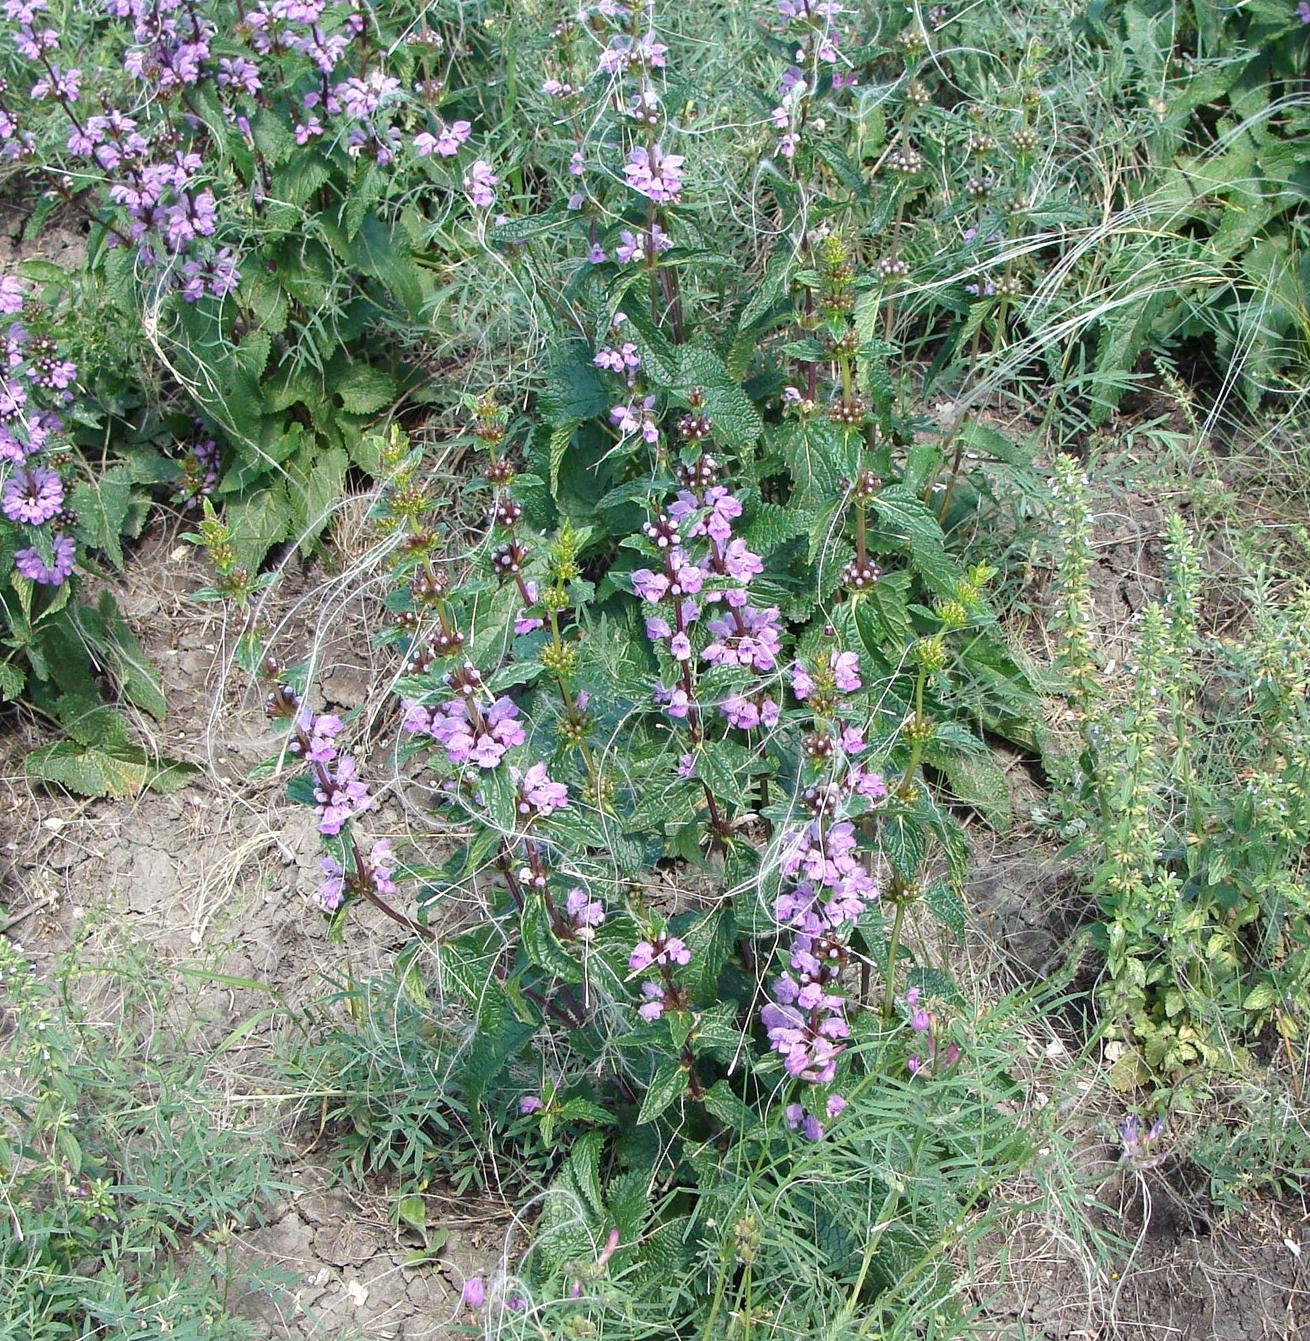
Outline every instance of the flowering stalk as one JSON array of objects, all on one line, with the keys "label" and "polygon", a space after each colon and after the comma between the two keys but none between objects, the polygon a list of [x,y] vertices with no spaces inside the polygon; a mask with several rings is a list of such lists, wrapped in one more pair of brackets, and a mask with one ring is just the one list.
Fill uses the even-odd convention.
[{"label": "flowering stalk", "polygon": [[857,658],[850,652],[833,652],[815,662],[792,667],[792,693],[812,711],[812,730],[801,743],[810,763],[802,799],[812,818],[782,833],[779,866],[786,882],[773,910],[779,926],[791,931],[788,970],[776,979],[760,1017],[773,1047],[782,1057],[788,1074],[824,1091],[821,1118],[815,1101],[791,1103],[786,1111],[787,1123],[813,1141],[824,1135],[824,1121],[838,1117],[846,1104],[841,1095],[829,1089],[837,1077],[837,1063],[850,1032],[841,977],[851,957],[851,937],[867,905],[879,897],[878,884],[862,858],[855,820],[885,802],[888,790],[880,774],[866,770],[857,759],[866,747],[862,732],[850,719],[845,697],[862,687]]}]

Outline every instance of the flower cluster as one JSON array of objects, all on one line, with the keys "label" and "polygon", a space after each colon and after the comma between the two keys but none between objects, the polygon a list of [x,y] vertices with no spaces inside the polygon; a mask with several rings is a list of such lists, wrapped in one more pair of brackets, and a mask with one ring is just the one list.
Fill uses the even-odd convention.
[{"label": "flower cluster", "polygon": [[[801,795],[813,818],[780,834],[777,861],[785,883],[773,910],[779,925],[791,932],[787,970],[776,979],[760,1020],[790,1076],[814,1086],[829,1086],[836,1080],[838,1059],[850,1034],[842,977],[850,958],[850,936],[869,904],[879,898],[879,886],[853,820],[847,817],[883,800],[888,792],[880,775],[864,770],[855,759],[866,747],[861,729],[843,718],[843,697],[862,687],[856,656],[836,649],[818,663],[794,666],[791,680],[796,697],[812,709],[815,730],[802,742],[816,775]],[[812,1140],[823,1136],[823,1124],[807,1106],[794,1103],[787,1111],[788,1124]],[[838,1116],[846,1104],[839,1094],[827,1094],[824,1110],[829,1120]]]},{"label": "flower cluster", "polygon": [[777,82],[778,101],[770,113],[770,124],[778,133],[778,153],[785,159],[794,159],[804,138],[820,134],[828,127],[820,91],[835,94],[857,83],[857,77],[841,54],[842,35],[836,22],[846,7],[837,0],[778,0],[777,6],[786,37],[793,42],[794,63],[786,65]]},{"label": "flower cluster", "polygon": [[638,941],[627,962],[634,974],[645,973],[652,969],[658,970],[658,979],[644,978],[640,988],[643,1001],[638,1010],[639,1016],[648,1022],[655,1022],[668,1010],[684,1009],[688,1003],[686,992],[675,980],[674,967],[686,967],[691,961],[691,951],[680,938],[660,932]]},{"label": "flower cluster", "polygon": [[506,696],[479,703],[478,691],[483,682],[474,667],[467,663],[462,668],[447,675],[444,682],[456,693],[454,698],[431,709],[409,700],[404,703],[405,713],[402,726],[407,733],[429,735],[443,746],[451,763],[461,765],[472,762],[482,769],[495,769],[509,750],[524,743],[525,737],[517,706]]},{"label": "flower cluster", "polygon": [[348,873],[332,855],[324,854],[319,861],[325,876],[319,890],[319,903],[326,912],[336,912],[342,905],[347,894],[368,888],[382,895],[392,895],[398,891],[394,878],[395,862],[390,840],[380,839],[373,843],[362,868]]},{"label": "flower cluster", "polygon": [[[660,686],[655,693],[672,717],[685,718],[692,712],[692,666],[698,658],[708,665],[736,667],[759,674],[775,671],[781,651],[781,612],[775,607],[756,607],[750,602],[749,584],[763,569],[762,559],[739,537],[733,537],[733,522],[742,515],[742,503],[724,486],[717,483],[717,464],[705,455],[694,466],[681,468],[683,487],[663,511],[654,515],[644,528],[645,537],[662,561],[661,569],[641,568],[632,573],[633,590],[648,604],[661,609],[646,620],[647,637],[664,648],[678,668],[678,682],[672,687]],[[724,701],[719,711],[732,725],[745,729],[777,723],[778,705],[766,694],[736,693]],[[707,607],[718,607],[723,613],[704,619],[705,636],[698,637],[697,631]],[[703,643],[698,655],[694,642]]]},{"label": "flower cluster", "polygon": [[[233,32],[220,32],[217,20],[191,0],[105,0],[105,17],[123,45],[122,69],[153,95],[146,107],[133,116],[108,104],[94,79],[63,58],[63,30],[45,20],[49,0],[7,0],[8,40],[37,76],[27,92],[30,101],[56,103],[63,113],[70,172],[62,191],[99,187],[104,202],[120,211],[122,226],[110,226],[110,245],[132,245],[136,262],[189,303],[233,293],[242,280],[238,256],[218,240],[223,228],[215,137],[194,108],[201,87],[223,111],[232,144],[257,165],[247,181],[257,210],[264,208],[272,187],[257,119],[271,114],[284,124],[300,148],[316,143],[387,166],[408,142],[416,158],[455,156],[472,134],[471,122],[420,115],[421,129],[412,134],[414,92],[422,104],[431,101],[423,84],[412,92],[369,51],[367,14],[355,3],[328,4],[326,0],[272,0],[242,12]],[[37,147],[20,111],[0,106],[0,156],[12,161],[33,157]],[[479,208],[491,205],[496,178],[489,164],[479,159],[464,181],[470,197]],[[189,112],[179,118],[168,111],[175,99],[184,99]]]},{"label": "flower cluster", "polygon": [[0,336],[0,468],[8,467],[0,489],[0,510],[8,522],[21,529],[25,543],[15,546],[14,561],[18,575],[41,586],[60,586],[72,573],[77,549],[70,531],[76,518],[68,507],[64,480],[54,465],[64,426],[59,410],[71,401],[77,367],[60,356],[54,338],[38,328],[39,313],[24,321],[25,300],[21,285],[12,275],[0,279],[0,314],[13,318]]}]

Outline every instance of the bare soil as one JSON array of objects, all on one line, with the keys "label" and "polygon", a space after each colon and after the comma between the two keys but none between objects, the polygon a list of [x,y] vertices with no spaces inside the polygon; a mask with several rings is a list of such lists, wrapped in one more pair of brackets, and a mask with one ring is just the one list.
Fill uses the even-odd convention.
[{"label": "bare soil", "polygon": [[[419,1243],[395,1226],[393,1192],[380,1184],[355,1189],[333,1183],[314,1118],[279,1079],[276,1061],[296,1015],[330,1023],[345,1012],[328,998],[346,972],[343,946],[331,943],[317,902],[319,841],[312,812],[285,803],[284,778],[251,782],[247,775],[277,744],[245,677],[230,665],[233,630],[220,608],[190,599],[207,577],[176,520],[149,533],[114,588],[118,602],[162,678],[170,714],[165,722],[138,721],[143,736],[160,755],[187,760],[203,769],[182,791],[120,800],[83,800],[34,789],[22,773],[22,753],[45,738],[38,722],[10,723],[0,759],[0,798],[5,856],[4,901],[27,952],[47,971],[78,936],[80,957],[111,957],[125,937],[149,946],[156,968],[177,978],[177,1018],[158,1027],[186,1027],[192,1047],[216,1050],[210,1079],[221,1100],[214,1121],[240,1122],[253,1103],[273,1105],[287,1145],[278,1180],[295,1189],[272,1206],[255,1208],[233,1251],[239,1264],[282,1267],[298,1283],[252,1294],[238,1305],[274,1338],[426,1338],[450,1334],[466,1276],[507,1270],[516,1223],[509,1207],[492,1197],[427,1194],[429,1225],[445,1230],[445,1242],[428,1265],[405,1265]],[[311,702],[344,712],[357,707],[374,672],[363,612],[348,599],[334,605],[331,573],[296,571],[294,559],[264,619],[289,663],[314,650],[320,669]],[[369,722],[354,724],[362,769],[385,785],[369,834],[396,839],[398,851],[423,830],[421,798],[397,776],[383,735],[371,746]],[[351,922],[350,968],[359,979],[383,968],[406,942],[403,930],[365,906]],[[233,1028],[257,1016],[257,1024],[232,1046]]]}]

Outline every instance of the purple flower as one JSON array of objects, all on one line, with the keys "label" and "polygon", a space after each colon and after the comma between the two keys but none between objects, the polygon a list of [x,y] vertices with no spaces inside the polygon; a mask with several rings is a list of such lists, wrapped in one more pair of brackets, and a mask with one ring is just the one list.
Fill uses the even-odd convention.
[{"label": "purple flower", "polygon": [[73,540],[66,536],[55,536],[52,542],[52,560],[48,566],[35,548],[30,547],[15,551],[16,568],[22,577],[41,585],[61,585],[71,573],[74,565],[75,547]]},{"label": "purple flower", "polygon": [[[526,737],[518,719],[518,709],[509,698],[500,697],[483,713],[470,698],[455,699],[433,710],[427,731],[444,746],[451,763],[461,764],[472,761],[485,770],[496,767],[508,750],[522,744]],[[416,730],[423,731],[421,711],[415,712],[412,704],[405,721],[414,720]]]},{"label": "purple flower", "polygon": [[670,580],[665,574],[657,574],[649,569],[638,569],[632,575],[633,590],[646,601],[653,604],[660,602],[669,590]]},{"label": "purple flower", "polygon": [[395,861],[390,840],[383,838],[375,841],[371,847],[367,861],[367,877],[374,890],[383,895],[394,895],[397,891],[394,876]]},{"label": "purple flower", "polygon": [[847,1106],[847,1100],[839,1094],[831,1094],[827,1100],[826,1105],[826,1112],[829,1119],[834,1119],[840,1116]]},{"label": "purple flower", "polygon": [[219,71],[216,82],[221,87],[233,86],[252,96],[260,91],[262,86],[257,67],[253,62],[241,57],[232,58],[222,57],[218,61]]},{"label": "purple flower", "polygon": [[736,729],[749,730],[759,725],[760,719],[760,711],[758,705],[752,700],[741,695],[733,695],[724,700],[719,709],[721,715],[726,718],[730,725]]},{"label": "purple flower", "polygon": [[594,365],[624,375],[636,371],[642,362],[634,342],[624,342],[616,347],[605,346],[599,350],[593,360]]},{"label": "purple flower", "polygon": [[565,913],[578,939],[589,940],[594,937],[595,929],[603,923],[605,915],[604,907],[599,901],[591,898],[587,891],[579,887],[575,887],[568,892],[565,905]]},{"label": "purple flower", "polygon": [[548,815],[554,811],[568,805],[568,790],[565,784],[553,781],[548,777],[545,764],[540,762],[531,766],[519,781],[517,771],[512,769],[512,774],[519,783],[519,794],[517,802],[518,814],[528,818]]},{"label": "purple flower", "polygon": [[837,689],[848,693],[860,688],[862,683],[858,674],[858,658],[854,652],[832,653],[830,663]]},{"label": "purple flower", "polygon": [[660,967],[689,964],[691,956],[690,950],[680,938],[661,935],[649,940],[644,939],[637,944],[629,958],[629,967],[636,973],[653,966]]},{"label": "purple flower", "polygon": [[645,999],[638,1009],[638,1013],[642,1019],[649,1023],[653,1023],[661,1017],[666,1007],[664,990],[660,983],[648,980],[641,984],[641,992]]},{"label": "purple flower", "polygon": [[[471,123],[465,120],[458,120],[449,125],[441,124],[436,135],[426,132],[422,132],[414,137],[414,147],[419,156],[424,157],[434,154],[443,157],[453,157],[468,139],[471,133]],[[495,186],[494,176],[488,185]]]},{"label": "purple flower", "polygon": [[520,1098],[518,1105],[519,1114],[525,1116],[542,1110],[544,1106],[542,1099],[534,1094]]},{"label": "purple flower", "polygon": [[794,1130],[800,1128],[805,1139],[813,1141],[821,1140],[824,1135],[824,1128],[818,1121],[803,1105],[793,1102],[786,1107],[784,1114],[789,1129]]},{"label": "purple flower", "polygon": [[1304,24],[1310,25],[1310,0],[1301,0],[1295,12],[1300,21]]},{"label": "purple flower", "polygon": [[492,170],[491,165],[484,160],[478,159],[472,165],[462,181],[472,203],[479,208],[490,208],[495,200],[494,189],[499,180]]},{"label": "purple flower", "polygon": [[853,792],[864,797],[876,805],[887,799],[889,792],[882,774],[853,768],[847,779]]},{"label": "purple flower", "polygon": [[[342,720],[334,714],[322,714],[316,717],[309,709],[303,707],[297,715],[295,724],[309,737],[309,746],[305,756],[308,761],[323,764],[329,763],[335,758],[336,750],[333,740],[345,728]],[[298,754],[301,747],[298,740],[293,740],[289,748]]]},{"label": "purple flower", "polygon": [[373,800],[366,785],[359,778],[355,760],[350,756],[343,756],[337,764],[335,775],[327,774],[324,785],[317,786],[314,793],[319,809],[319,830],[326,836],[336,836],[347,821],[355,815],[369,808]]},{"label": "purple flower", "polygon": [[708,626],[715,638],[702,652],[703,658],[712,665],[732,665],[763,672],[775,669],[781,648],[780,612],[776,607],[763,610],[746,606],[732,611],[729,615],[709,621]]},{"label": "purple flower", "polygon": [[486,1301],[485,1283],[481,1277],[471,1277],[465,1282],[462,1293],[462,1300],[469,1309],[476,1310],[482,1307]]},{"label": "purple flower", "polygon": [[432,714],[428,709],[413,701],[405,700],[402,705],[405,711],[401,726],[402,731],[411,734],[431,734],[432,720]]},{"label": "purple flower", "polygon": [[643,67],[660,68],[666,65],[667,46],[657,41],[652,33],[635,40],[627,35],[614,36],[598,61],[598,71],[610,75],[620,74],[632,67]]},{"label": "purple flower", "polygon": [[619,230],[620,244],[615,250],[615,257],[621,264],[640,263],[647,259],[647,248],[653,238],[656,255],[661,254],[672,247],[672,240],[656,222],[651,227],[648,233],[635,234],[625,229]]},{"label": "purple flower", "polygon": [[677,773],[679,777],[684,779],[693,777],[695,773],[695,756],[689,753],[681,756],[677,768]]},{"label": "purple flower", "polygon": [[640,403],[614,405],[610,412],[610,420],[618,429],[621,435],[626,436],[639,432],[647,443],[653,444],[658,441],[659,433],[654,417],[655,397],[650,395],[643,398]]},{"label": "purple flower", "polygon": [[319,889],[319,903],[326,912],[334,912],[339,909],[344,899],[345,880],[343,868],[329,855],[325,855],[319,860],[325,877]]},{"label": "purple flower", "polygon": [[676,203],[680,200],[682,185],[681,171],[684,160],[683,156],[667,153],[657,144],[648,149],[640,145],[634,147],[623,170],[629,186],[640,194],[657,203]]},{"label": "purple flower", "polygon": [[40,466],[26,467],[15,470],[5,485],[0,506],[11,521],[33,525],[41,525],[53,518],[62,508],[64,497],[63,486],[56,472]]},{"label": "purple flower", "polygon": [[21,311],[23,304],[23,296],[19,279],[14,276],[2,276],[0,280],[0,314],[13,315]]}]

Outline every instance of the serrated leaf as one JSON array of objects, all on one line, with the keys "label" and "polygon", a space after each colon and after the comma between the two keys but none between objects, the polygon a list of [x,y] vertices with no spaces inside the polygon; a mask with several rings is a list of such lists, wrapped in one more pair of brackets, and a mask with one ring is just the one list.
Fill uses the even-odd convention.
[{"label": "serrated leaf", "polygon": [[331,385],[331,391],[340,396],[345,410],[353,414],[372,414],[390,404],[396,396],[396,385],[390,374],[376,366],[359,363],[352,366],[336,378]]},{"label": "serrated leaf", "polygon": [[891,485],[879,492],[873,501],[880,525],[908,548],[917,572],[932,590],[945,595],[953,594],[963,575],[958,565],[944,550],[944,536],[935,516],[917,497],[899,485]]},{"label": "serrated leaf", "polygon": [[523,949],[531,961],[565,983],[577,983],[582,981],[583,975],[581,967],[567,951],[551,929],[549,916],[542,897],[530,891],[520,916],[520,925]]},{"label": "serrated leaf", "polygon": [[934,881],[923,891],[922,902],[937,922],[957,935],[963,934],[966,922],[966,910],[963,904],[945,881]]},{"label": "serrated leaf", "polygon": [[563,224],[576,217],[565,211],[557,211],[505,220],[493,226],[487,233],[488,240],[494,244],[510,244],[522,242],[535,237],[558,232]]},{"label": "serrated leaf", "polygon": [[752,1108],[740,1099],[730,1087],[727,1081],[719,1080],[705,1093],[705,1108],[736,1136],[743,1137],[759,1133],[764,1128],[761,1120]]},{"label": "serrated leaf", "polygon": [[901,571],[883,575],[870,589],[860,595],[854,603],[856,629],[863,644],[874,659],[895,661],[913,632],[906,599],[910,579],[908,573]]},{"label": "serrated leaf", "polygon": [[[125,698],[157,720],[162,720],[166,714],[166,704],[159,675],[120,612],[112,594],[106,591],[101,593],[95,608],[98,623],[93,640],[118,682]],[[84,620],[90,613],[84,611]]]},{"label": "serrated leaf", "polygon": [[1013,825],[1014,818],[1005,774],[990,753],[935,755],[930,762],[945,775],[956,800],[977,810],[992,828],[1001,833],[1007,832]]},{"label": "serrated leaf", "polygon": [[424,299],[423,276],[413,259],[408,243],[399,229],[390,229],[371,213],[362,220],[349,248],[349,260],[360,272],[381,282],[411,318],[417,318],[422,314]]},{"label": "serrated leaf", "polygon": [[558,1116],[561,1121],[572,1121],[587,1122],[604,1126],[614,1126],[618,1121],[613,1115],[596,1103],[581,1097],[574,1097],[565,1102],[560,1108]]},{"label": "serrated leaf", "polygon": [[94,483],[80,482],[72,492],[70,503],[78,515],[77,534],[84,543],[104,551],[115,568],[121,570],[123,563],[121,539],[132,500],[131,470],[123,466],[116,466],[98,475]]},{"label": "serrated leaf", "polygon": [[656,1071],[644,1095],[637,1119],[638,1125],[653,1122],[686,1090],[686,1072],[679,1061],[665,1061]]},{"label": "serrated leaf", "polygon": [[272,546],[290,537],[293,513],[283,486],[278,484],[264,489],[253,495],[233,502],[226,507],[225,518],[233,533],[234,544],[247,568],[256,569]]},{"label": "serrated leaf", "polygon": [[604,1133],[592,1131],[582,1134],[574,1139],[564,1171],[597,1216],[604,1216],[605,1210],[599,1171],[600,1159],[606,1139]]},{"label": "serrated leaf", "polygon": [[763,431],[763,422],[757,409],[740,385],[730,378],[722,361],[712,350],[697,346],[682,346],[679,351],[678,374],[673,389],[687,396],[698,387],[703,394],[704,407],[712,422],[715,436],[730,447],[741,448],[750,445]]},{"label": "serrated leaf", "polygon": [[989,456],[1011,465],[1024,466],[1031,463],[1031,452],[1024,447],[1019,445],[990,425],[975,421],[963,426],[958,434],[960,442],[973,451]]},{"label": "serrated leaf", "polygon": [[592,364],[586,347],[580,341],[572,341],[556,349],[538,403],[544,420],[552,427],[574,426],[606,413],[620,398],[609,390],[600,372]]},{"label": "serrated leaf", "polygon": [[0,701],[10,701],[16,699],[21,693],[26,683],[26,672],[12,661],[0,661]]},{"label": "serrated leaf", "polygon": [[26,756],[25,767],[29,776],[42,781],[56,783],[79,795],[120,798],[138,795],[150,786],[165,791],[174,789],[197,771],[196,766],[166,761],[156,762],[137,747],[102,749],[85,746],[76,741],[64,740],[43,747]]}]

